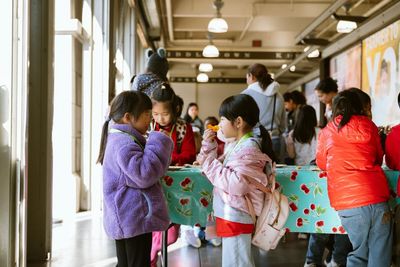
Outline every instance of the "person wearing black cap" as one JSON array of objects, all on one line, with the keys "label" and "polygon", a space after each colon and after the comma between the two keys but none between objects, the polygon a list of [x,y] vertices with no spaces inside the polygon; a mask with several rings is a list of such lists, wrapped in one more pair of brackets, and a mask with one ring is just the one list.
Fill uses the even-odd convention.
[{"label": "person wearing black cap", "polygon": [[163,48],[158,48],[157,52],[155,53],[150,49],[146,51],[146,57],[148,58],[146,66],[146,69],[145,73],[134,76],[131,82],[131,89],[134,90],[141,91],[145,93],[151,97],[152,92],[162,84],[165,82],[168,82],[167,75],[169,69],[169,65],[168,61],[166,57],[166,50]]}]

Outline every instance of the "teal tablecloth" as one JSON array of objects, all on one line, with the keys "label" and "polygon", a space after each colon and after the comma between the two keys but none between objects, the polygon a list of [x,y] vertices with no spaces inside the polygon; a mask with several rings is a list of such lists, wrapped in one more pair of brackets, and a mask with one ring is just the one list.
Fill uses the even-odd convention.
[{"label": "teal tablecloth", "polygon": [[[305,166],[301,167],[291,166],[276,169],[276,178],[279,190],[282,190],[283,194],[287,196],[290,202],[290,212],[286,227],[288,231],[295,232],[326,233],[344,233],[344,229],[341,225],[337,212],[331,209],[327,193],[326,178],[326,173],[313,166]],[[198,225],[205,226],[210,215],[212,215],[212,191],[213,187],[206,177],[202,175],[199,168],[183,168],[177,171],[169,171],[166,176],[162,179],[162,183],[168,204],[169,212],[172,222],[187,225]],[[384,170],[393,194],[396,189],[397,180],[399,176],[399,171]],[[400,203],[400,201],[397,197],[396,201]]]}]

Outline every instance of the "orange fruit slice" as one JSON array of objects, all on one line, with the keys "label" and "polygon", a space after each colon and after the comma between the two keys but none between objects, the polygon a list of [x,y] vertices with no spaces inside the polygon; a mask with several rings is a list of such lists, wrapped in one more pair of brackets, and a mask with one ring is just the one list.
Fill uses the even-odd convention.
[{"label": "orange fruit slice", "polygon": [[211,131],[217,132],[219,130],[219,126],[218,125],[212,126],[213,125],[208,125],[207,128],[213,130]]}]

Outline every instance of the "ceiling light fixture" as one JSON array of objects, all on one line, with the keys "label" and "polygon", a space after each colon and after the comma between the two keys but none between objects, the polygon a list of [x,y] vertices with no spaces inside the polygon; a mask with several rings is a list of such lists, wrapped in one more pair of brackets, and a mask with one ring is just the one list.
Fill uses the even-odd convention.
[{"label": "ceiling light fixture", "polygon": [[208,33],[207,37],[209,40],[210,44],[209,44],[205,47],[204,48],[202,52],[203,57],[207,57],[208,58],[213,57],[217,57],[219,56],[219,52],[218,48],[214,45],[212,41],[213,37],[211,33]]},{"label": "ceiling light fixture", "polygon": [[303,52],[307,52],[310,48],[310,46],[306,46],[303,51]]},{"label": "ceiling light fixture", "polygon": [[285,69],[287,66],[287,64],[282,64],[281,69]]},{"label": "ceiling light fixture", "polygon": [[205,73],[200,73],[197,75],[197,79],[196,77],[197,82],[199,82],[203,83],[208,82],[209,78],[207,74]]},{"label": "ceiling light fixture", "polygon": [[220,10],[224,4],[222,0],[215,0],[213,4],[213,5],[217,12],[216,13],[216,17],[210,20],[209,24],[208,25],[208,30],[209,32],[218,33],[224,33],[228,31],[228,25],[226,21],[222,18]]},{"label": "ceiling light fixture", "polygon": [[293,65],[288,69],[292,72],[295,72],[296,68],[296,67],[297,66]]},{"label": "ceiling light fixture", "polygon": [[338,20],[337,28],[337,32],[342,33],[349,33],[356,29],[358,25],[357,24],[357,23],[361,23],[367,19],[366,17],[360,16],[340,15],[335,14],[337,13],[333,13],[332,16],[334,19]]},{"label": "ceiling light fixture", "polygon": [[201,63],[199,66],[199,71],[204,72],[210,72],[214,69],[213,68],[212,64],[208,63]]},{"label": "ceiling light fixture", "polygon": [[207,45],[204,49],[203,48],[202,55],[205,57],[217,57],[219,56],[219,52],[218,48],[214,45],[212,44]]},{"label": "ceiling light fixture", "polygon": [[308,58],[318,58],[320,55],[320,51],[317,49],[314,50],[307,55]]}]

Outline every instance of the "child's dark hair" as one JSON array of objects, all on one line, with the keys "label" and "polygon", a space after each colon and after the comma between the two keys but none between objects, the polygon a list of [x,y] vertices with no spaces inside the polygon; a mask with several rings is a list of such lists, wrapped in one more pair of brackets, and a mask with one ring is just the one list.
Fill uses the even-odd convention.
[{"label": "child's dark hair", "polygon": [[[337,125],[338,131],[348,123],[353,115],[364,115],[363,106],[358,95],[354,91],[345,90],[336,95],[333,99],[333,118],[339,115],[343,116],[339,124]],[[335,124],[335,120],[334,121]]]},{"label": "child's dark hair", "polygon": [[213,116],[208,116],[210,117],[206,117],[204,121],[205,126],[207,121],[210,122],[214,122],[214,125],[217,125],[219,122],[217,118]]},{"label": "child's dark hair", "polygon": [[161,102],[167,104],[169,110],[172,116],[172,123],[174,124],[178,118],[179,112],[180,111],[179,104],[180,101],[174,91],[168,83],[164,83],[154,90],[151,96],[152,101]]},{"label": "child's dark hair", "polygon": [[177,117],[181,117],[183,109],[184,101],[179,95],[176,95],[177,103],[178,110],[177,113]]},{"label": "child's dark hair", "polygon": [[[219,110],[219,116],[227,118],[233,124],[234,120],[240,116],[252,129],[259,121],[259,109],[256,102],[251,96],[244,94],[240,94],[238,95],[230,96],[223,101]],[[276,158],[272,148],[272,142],[269,134],[267,130],[260,124],[260,137],[262,138],[261,147],[262,152],[266,154],[270,157],[272,161],[276,162]]]},{"label": "child's dark hair", "polygon": [[365,92],[358,88],[353,87],[346,90],[356,93],[359,98],[361,102],[362,108],[363,106],[364,115],[368,116],[367,112],[366,111],[371,109],[371,99],[369,95]]},{"label": "child's dark hair", "polygon": [[325,79],[320,81],[318,85],[316,86],[315,90],[316,90],[320,91],[324,93],[328,93],[332,92],[337,93],[338,91],[338,86],[336,81],[329,77]]},{"label": "child's dark hair", "polygon": [[251,74],[255,77],[259,84],[261,88],[265,91],[268,86],[274,81],[270,74],[269,74],[267,69],[264,65],[257,63],[254,64],[248,67],[248,69],[247,73]]},{"label": "child's dark hair", "polygon": [[400,92],[399,92],[397,100],[398,100],[398,105],[400,109]]},{"label": "child's dark hair", "polygon": [[119,123],[126,113],[131,114],[136,120],[144,112],[152,109],[152,103],[149,97],[145,93],[137,91],[124,91],[116,96],[111,102],[109,114],[108,118],[103,125],[100,147],[97,163],[103,164],[105,150],[107,142],[108,134],[108,128],[110,120],[112,120],[116,123]]},{"label": "child's dark hair", "polygon": [[307,143],[311,143],[312,140],[316,135],[315,127],[317,126],[317,119],[315,110],[312,106],[306,105],[303,106],[299,108],[295,122],[293,133],[293,139],[303,144]]}]

